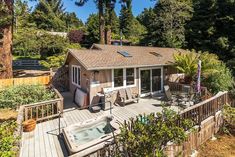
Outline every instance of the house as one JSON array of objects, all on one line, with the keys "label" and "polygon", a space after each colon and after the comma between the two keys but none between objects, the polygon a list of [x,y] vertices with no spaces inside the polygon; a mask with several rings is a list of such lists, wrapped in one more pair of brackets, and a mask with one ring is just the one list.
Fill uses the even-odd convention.
[{"label": "house", "polygon": [[148,47],[136,46],[124,46],[106,45],[94,44],[90,49],[86,50],[79,50],[71,49],[68,53],[66,59],[65,64],[69,69],[69,89],[71,93],[74,93],[75,89],[78,88],[87,93],[89,100],[87,104],[97,103],[95,99],[98,93],[102,92],[104,89],[108,89],[114,92],[113,97],[113,102],[115,100],[117,91],[120,89],[129,87],[133,92],[137,93],[142,97],[159,93],[163,91],[163,85],[169,80],[171,76],[178,72],[173,68],[172,64],[174,60],[173,54],[177,52],[184,52],[184,50],[169,48]]}]

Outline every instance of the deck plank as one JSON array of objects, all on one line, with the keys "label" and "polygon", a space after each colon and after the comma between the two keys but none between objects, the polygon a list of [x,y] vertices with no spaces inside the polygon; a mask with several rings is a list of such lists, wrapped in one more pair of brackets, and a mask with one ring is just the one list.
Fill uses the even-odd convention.
[{"label": "deck plank", "polygon": [[[35,131],[30,133],[23,133],[22,138],[22,150],[19,157],[63,157],[69,156],[67,151],[66,146],[63,140],[59,134],[59,128],[58,124],[59,118],[51,120],[41,123],[37,124]],[[148,114],[154,112],[160,112],[162,107],[154,106],[154,104],[160,104],[160,102],[156,100],[150,100],[142,100],[138,103],[131,104],[124,107],[115,106],[112,110],[112,114],[114,118],[114,121],[118,121],[122,123],[126,120],[128,120],[132,117],[134,118],[140,114]],[[84,120],[92,119],[97,117],[106,115],[110,115],[110,110],[105,111],[101,111],[97,113],[92,113],[86,109],[85,110],[73,109],[69,110],[68,105],[61,119],[61,129],[70,125],[77,124],[75,123],[86,121]],[[176,110],[178,107],[173,107],[172,109]]]}]

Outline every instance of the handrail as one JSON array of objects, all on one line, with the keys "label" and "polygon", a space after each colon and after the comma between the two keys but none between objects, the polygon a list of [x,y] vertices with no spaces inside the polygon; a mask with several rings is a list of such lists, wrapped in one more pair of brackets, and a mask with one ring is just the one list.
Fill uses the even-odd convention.
[{"label": "handrail", "polygon": [[218,93],[214,96],[201,102],[199,102],[199,103],[187,108],[180,112],[180,114],[182,114],[196,108],[205,104],[215,99],[221,97],[219,96],[224,96],[222,95],[229,93],[226,91],[224,92],[220,92]]},{"label": "handrail", "polygon": [[56,99],[40,102],[34,103],[31,104],[23,105],[22,106],[26,108],[30,107],[34,107],[40,105],[49,104],[50,103],[54,103],[61,100],[60,98]]},{"label": "handrail", "polygon": [[27,119],[32,118],[38,121],[44,120],[56,117],[58,117],[60,113],[63,113],[64,104],[63,103],[63,98],[61,94],[52,86],[50,86],[55,93],[57,98],[55,99],[45,101],[41,102],[34,103],[25,105],[22,105],[24,113],[24,120],[29,120]]}]

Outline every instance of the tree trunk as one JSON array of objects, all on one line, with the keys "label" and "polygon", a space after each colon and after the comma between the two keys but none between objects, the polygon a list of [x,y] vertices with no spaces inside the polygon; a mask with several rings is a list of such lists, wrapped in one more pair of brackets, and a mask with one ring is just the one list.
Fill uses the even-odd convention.
[{"label": "tree trunk", "polygon": [[105,11],[106,16],[105,23],[106,21],[105,36],[105,44],[111,45],[111,35],[112,31],[111,33],[112,19],[111,20],[112,16],[112,12],[111,5],[111,1],[106,1],[106,11],[105,9],[106,13]]},{"label": "tree trunk", "polygon": [[100,40],[100,44],[104,44],[105,42],[105,22],[104,13],[104,9],[103,4],[104,6],[104,2],[103,0],[99,0],[98,4],[99,12],[99,28]]},{"label": "tree trunk", "polygon": [[[12,25],[12,21],[10,25],[7,25],[3,27],[5,28],[0,28],[0,31],[4,32],[3,33],[3,40],[2,47],[0,47],[0,79],[12,78],[13,77],[12,66]],[[9,11],[9,15],[10,13],[13,17],[13,0],[5,0],[5,3],[7,4]]]}]

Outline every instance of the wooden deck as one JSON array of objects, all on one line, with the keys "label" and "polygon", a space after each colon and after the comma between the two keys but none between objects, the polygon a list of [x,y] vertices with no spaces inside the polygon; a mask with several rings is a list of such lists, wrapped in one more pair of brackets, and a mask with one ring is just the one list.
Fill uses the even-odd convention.
[{"label": "wooden deck", "polygon": [[[65,144],[63,140],[59,134],[59,119],[51,120],[37,124],[36,128],[33,132],[27,133],[23,133],[22,138],[22,147],[20,157],[59,157],[68,156],[68,153]],[[162,110],[161,103],[159,100],[151,98],[141,99],[139,103],[134,103],[124,107],[117,107],[116,105],[112,111],[115,121],[123,122],[124,120],[128,120],[129,118],[134,117],[140,114],[148,114],[154,112],[159,112]],[[98,113],[92,113],[87,110],[80,110],[76,109],[76,107],[72,102],[71,96],[67,93],[64,94],[65,98],[65,112],[63,118],[61,118],[61,128],[86,120],[94,118],[99,116],[106,115],[110,114],[110,111],[102,111]],[[179,108],[175,107],[170,107],[178,112]]]}]

